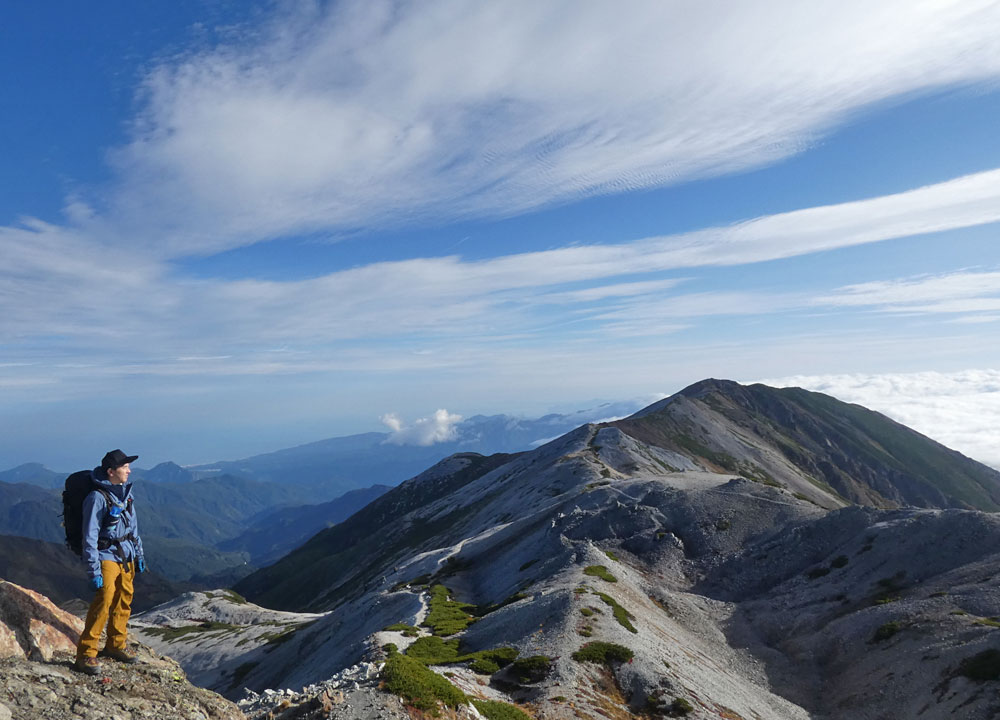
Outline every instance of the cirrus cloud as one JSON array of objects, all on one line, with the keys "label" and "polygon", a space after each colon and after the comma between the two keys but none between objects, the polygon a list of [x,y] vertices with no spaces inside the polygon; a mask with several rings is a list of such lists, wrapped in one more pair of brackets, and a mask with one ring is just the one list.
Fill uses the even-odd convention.
[{"label": "cirrus cloud", "polygon": [[575,1],[480,3],[457,0],[375,1],[298,5],[277,15],[254,39],[166,60],[148,75],[131,141],[112,155],[121,182],[109,200],[106,232],[124,242],[144,242],[169,255],[207,253],[292,233],[517,214],[538,207],[759,167],[799,152],[853,114],[878,103],[952,87],[996,82],[1000,76],[1000,9],[992,2],[915,3],[910,0],[741,3],[636,2],[625,6]]}]

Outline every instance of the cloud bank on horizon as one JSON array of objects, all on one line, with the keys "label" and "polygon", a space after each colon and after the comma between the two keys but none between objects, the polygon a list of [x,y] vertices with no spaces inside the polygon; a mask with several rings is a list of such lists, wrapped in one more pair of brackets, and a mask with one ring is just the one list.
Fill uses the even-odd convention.
[{"label": "cloud bank on horizon", "polygon": [[[405,428],[394,413],[417,414],[444,404],[464,412],[535,412],[573,398],[627,397],[711,375],[733,377],[948,372],[989,364],[996,357],[1000,303],[1000,151],[989,118],[959,111],[974,102],[1000,112],[1000,7],[994,2],[701,3],[645,2],[624,8],[598,3],[374,2],[272,5],[213,44],[150,49],[134,88],[136,100],[96,179],[76,178],[58,217],[10,219],[0,226],[0,337],[4,424],[21,429],[0,460],[35,446],[33,426],[127,393],[145,408],[135,440],[189,448],[191,457],[164,448],[164,456],[191,462],[241,454],[245,448],[215,449],[196,437],[221,426],[279,444],[274,427],[316,435],[340,416],[338,431],[382,418],[404,442],[435,442],[459,414]],[[906,134],[875,127],[905,117],[916,137],[946,136],[952,146],[906,145]],[[132,430],[103,413],[74,443]],[[890,137],[906,152],[878,155]]]},{"label": "cloud bank on horizon", "polygon": [[928,372],[874,375],[859,374],[819,376],[797,376],[761,381],[765,384],[780,387],[799,387],[824,393],[883,413],[895,420],[979,461],[1000,470],[1000,448],[996,441],[996,429],[1000,424],[1000,370],[969,370],[955,373]]}]

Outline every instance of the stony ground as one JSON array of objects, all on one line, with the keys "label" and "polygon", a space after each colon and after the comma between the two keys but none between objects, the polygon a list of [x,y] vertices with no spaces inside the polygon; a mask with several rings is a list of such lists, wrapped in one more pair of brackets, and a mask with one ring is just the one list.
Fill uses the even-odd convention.
[{"label": "stony ground", "polygon": [[10,658],[0,659],[0,720],[243,720],[244,715],[236,705],[214,693],[191,685],[180,666],[172,660],[140,647],[140,664],[128,665],[106,660],[100,674],[92,677],[73,670],[73,655],[60,653],[47,662]]},{"label": "stony ground", "polygon": [[238,704],[249,720],[279,720],[285,718],[300,720],[410,720],[410,715],[400,699],[379,689],[381,664],[362,663],[342,671],[324,682],[308,686],[297,692],[290,689],[267,690],[262,693],[248,692]]}]

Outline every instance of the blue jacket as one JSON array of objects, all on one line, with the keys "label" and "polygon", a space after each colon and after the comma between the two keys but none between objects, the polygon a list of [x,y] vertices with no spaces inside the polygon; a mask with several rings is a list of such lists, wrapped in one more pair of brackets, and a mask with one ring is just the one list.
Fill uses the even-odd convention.
[{"label": "blue jacket", "polygon": [[[106,491],[110,497],[112,505],[120,512],[119,521],[111,523],[108,515],[114,511],[106,502],[104,494],[95,490],[88,495],[83,503],[82,554],[91,579],[102,576],[101,560],[122,561],[135,561],[144,557],[141,539],[139,535],[135,510],[131,499],[132,483],[128,482],[123,485],[114,485],[108,481],[106,473],[100,468],[95,468],[92,472],[94,484]],[[112,544],[106,549],[98,549],[98,539],[121,539],[121,550],[125,557],[119,557],[119,548]],[[130,539],[123,539],[130,535],[135,538],[134,542]]]}]

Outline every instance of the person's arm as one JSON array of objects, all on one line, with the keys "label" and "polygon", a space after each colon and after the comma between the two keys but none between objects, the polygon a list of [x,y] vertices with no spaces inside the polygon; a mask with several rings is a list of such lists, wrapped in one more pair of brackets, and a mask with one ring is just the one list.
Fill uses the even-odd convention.
[{"label": "person's arm", "polygon": [[88,576],[92,580],[102,576],[101,566],[97,544],[99,534],[101,527],[101,518],[105,511],[105,501],[100,492],[91,492],[85,499],[83,505],[82,550],[82,557],[88,567]]}]

